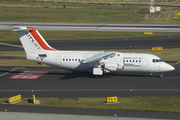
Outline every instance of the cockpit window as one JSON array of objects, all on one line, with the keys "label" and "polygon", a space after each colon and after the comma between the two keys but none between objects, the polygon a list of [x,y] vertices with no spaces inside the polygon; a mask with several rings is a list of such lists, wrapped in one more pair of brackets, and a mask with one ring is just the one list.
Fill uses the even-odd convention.
[{"label": "cockpit window", "polygon": [[160,59],[159,61],[161,62],[165,62],[164,61]]},{"label": "cockpit window", "polygon": [[153,59],[152,62],[154,63],[163,62],[163,60],[159,59]]}]

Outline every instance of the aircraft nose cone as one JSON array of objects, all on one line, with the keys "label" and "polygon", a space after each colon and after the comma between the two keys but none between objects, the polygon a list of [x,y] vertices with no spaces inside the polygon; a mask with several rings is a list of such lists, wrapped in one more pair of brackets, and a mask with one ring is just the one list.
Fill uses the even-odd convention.
[{"label": "aircraft nose cone", "polygon": [[172,66],[170,66],[169,70],[170,68],[170,71],[172,71],[176,69]]},{"label": "aircraft nose cone", "polygon": [[176,69],[172,66],[166,63],[161,66],[161,71],[167,72],[168,71],[172,71]]}]

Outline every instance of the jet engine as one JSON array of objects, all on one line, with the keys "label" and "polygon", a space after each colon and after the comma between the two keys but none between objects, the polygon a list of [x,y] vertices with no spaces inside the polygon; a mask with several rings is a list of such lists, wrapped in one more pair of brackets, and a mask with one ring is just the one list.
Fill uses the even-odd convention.
[{"label": "jet engine", "polygon": [[115,71],[122,70],[124,68],[124,64],[116,63],[107,63],[104,65],[104,69],[111,71]]}]

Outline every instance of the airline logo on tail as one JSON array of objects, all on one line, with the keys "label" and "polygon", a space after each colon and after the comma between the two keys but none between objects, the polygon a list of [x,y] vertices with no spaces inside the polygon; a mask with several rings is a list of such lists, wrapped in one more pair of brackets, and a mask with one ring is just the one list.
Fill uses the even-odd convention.
[{"label": "airline logo on tail", "polygon": [[41,48],[35,41],[31,36],[29,32],[26,32],[25,34],[29,39],[29,41],[30,39],[32,43],[35,47],[36,49],[37,47],[37,50],[41,49]]},{"label": "airline logo on tail", "polygon": [[32,27],[20,27],[12,29],[13,31],[17,31],[18,34],[20,38],[20,40],[27,54],[43,53],[47,51],[45,50],[50,51],[55,51],[55,49],[54,49],[49,45],[48,44],[36,29]]},{"label": "airline logo on tail", "polygon": [[[30,33],[28,32],[25,33],[30,40],[33,40],[31,42],[34,44],[37,49],[39,49],[41,48],[37,45],[39,44],[44,50],[53,50],[54,52],[54,49],[53,49],[47,44],[43,38],[35,28],[31,27],[27,27],[27,29],[31,29]],[[37,44],[35,43],[34,39],[39,43]],[[31,36],[31,35],[35,38],[33,39]]]}]

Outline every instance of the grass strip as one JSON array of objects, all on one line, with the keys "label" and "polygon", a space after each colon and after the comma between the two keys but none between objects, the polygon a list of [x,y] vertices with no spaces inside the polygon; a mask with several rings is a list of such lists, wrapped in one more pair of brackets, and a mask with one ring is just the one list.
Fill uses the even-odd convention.
[{"label": "grass strip", "polygon": [[[39,30],[39,31],[46,41],[47,40],[77,40],[98,39],[110,39],[127,38],[139,38],[152,37],[171,36],[177,36],[180,34],[166,33],[153,33],[153,35],[144,35],[144,33],[142,32],[116,32],[98,31],[58,31],[52,30],[54,31],[43,30]],[[19,41],[19,38],[16,32],[13,32],[9,30],[0,30],[0,41]]]},{"label": "grass strip", "polygon": [[0,59],[0,66],[18,66],[33,67],[47,67],[49,66],[42,64],[44,65],[38,65],[37,62],[32,61],[28,60],[24,60],[10,59]]},{"label": "grass strip", "polygon": [[26,57],[26,55],[25,51],[0,51],[0,56],[7,57],[5,56],[9,57],[7,56],[14,57]]},{"label": "grass strip", "polygon": [[[49,67],[46,65],[38,65],[37,62],[32,61],[24,59],[26,56],[24,51],[0,51],[0,56],[5,58],[6,57],[14,57],[14,59],[0,59],[0,66],[19,66],[36,67]],[[175,48],[171,49],[164,49],[161,51],[153,51],[150,49],[124,49],[108,50],[103,50],[106,51],[114,51],[126,53],[146,53],[153,54],[161,58],[162,60],[167,61],[180,61],[180,48]],[[96,51],[98,51],[97,49]]]},{"label": "grass strip", "polygon": [[[51,1],[53,2],[45,1],[45,2],[32,0],[27,2],[26,0],[21,0],[15,1],[13,0],[9,1],[1,0],[0,7],[0,21],[3,22],[36,22],[43,23],[41,22],[64,23],[107,23],[136,24],[180,24],[180,21],[174,19],[175,14],[180,11],[180,8],[176,7],[161,7],[161,12],[157,12],[154,14],[150,14],[149,11],[149,6],[145,6],[141,5],[140,6],[134,5],[133,4],[149,4],[149,2],[127,1],[123,3],[129,4],[133,5],[125,5],[117,4],[109,5],[109,1],[106,1],[106,4],[95,4],[95,6],[91,5],[92,1],[89,1],[88,4],[83,4],[84,0],[81,2],[82,1],[78,1],[82,3],[77,3],[77,1],[69,1],[64,2]],[[180,5],[178,1],[173,1],[167,2],[163,1],[163,4],[163,5],[167,3],[173,5]],[[161,2],[156,2],[157,6],[157,3],[162,4]],[[99,1],[93,0],[96,2],[101,2]]]},{"label": "grass strip", "polygon": [[[116,3],[114,4],[119,3],[128,4],[126,3],[131,4],[149,4],[149,1],[145,0],[140,0],[136,1],[132,0],[118,0],[120,1],[114,0],[65,0],[67,1],[61,0],[35,0],[38,1],[44,1],[59,2],[67,2],[82,3],[105,3],[109,4],[111,2]],[[172,0],[167,1],[163,0],[164,1],[155,1],[156,4],[163,4],[161,3],[166,4],[171,4],[169,5],[177,4],[180,2],[178,1],[170,1]],[[25,1],[27,0],[23,0]]]},{"label": "grass strip", "polygon": [[[53,98],[35,98],[39,100],[40,100],[41,105],[34,105],[34,106],[53,107],[57,107],[76,108],[80,108],[99,109],[117,110],[121,110],[140,111],[161,112],[171,112],[180,113],[180,97],[118,97],[118,102],[121,102],[119,103],[111,104],[107,104],[105,103],[106,99],[105,97],[81,97],[77,99],[79,100],[59,100],[59,99],[55,97]],[[31,98],[22,98],[23,101],[15,105],[27,105],[25,106],[33,105],[28,103],[28,99],[33,99]],[[0,100],[0,104],[2,104],[9,99],[1,98]]]}]

